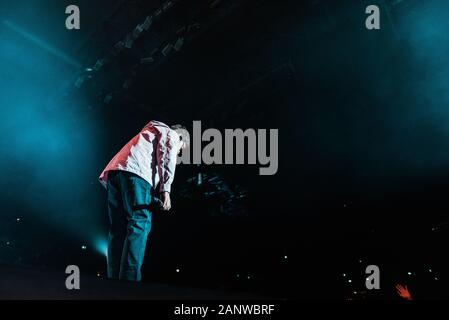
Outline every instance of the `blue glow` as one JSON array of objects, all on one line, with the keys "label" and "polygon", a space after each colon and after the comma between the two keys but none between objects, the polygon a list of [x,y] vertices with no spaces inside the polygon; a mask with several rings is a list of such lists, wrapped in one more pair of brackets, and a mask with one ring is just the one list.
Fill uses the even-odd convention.
[{"label": "blue glow", "polygon": [[55,48],[50,45],[36,36],[28,32],[22,28],[15,24],[9,21],[5,20],[2,22],[4,26],[20,35],[31,42],[45,50],[55,56],[61,59],[65,62],[75,67],[80,67],[80,64],[66,54]]},{"label": "blue glow", "polygon": [[[98,172],[103,163],[97,165],[97,153],[102,146],[96,138],[101,130],[94,115],[90,112],[84,98],[77,95],[65,96],[62,89],[73,85],[77,72],[74,68],[77,62],[48,43],[61,43],[57,37],[51,39],[45,35],[44,29],[40,24],[36,24],[33,31],[39,38],[19,27],[16,23],[0,20],[0,81],[1,85],[0,90],[0,166],[6,169],[0,183],[0,188],[4,190],[2,200],[6,208],[15,208],[3,212],[5,220],[21,222],[26,226],[29,221],[36,221],[43,224],[37,229],[29,228],[30,239],[37,238],[43,232],[56,232],[81,244],[87,239],[92,239],[102,231],[103,220],[106,214],[104,208],[98,200],[104,193],[97,183]],[[7,226],[0,226],[0,232],[7,232]]]},{"label": "blue glow", "polygon": [[107,257],[107,249],[108,245],[107,240],[103,238],[99,238],[94,242],[94,246],[95,250],[106,257]]}]

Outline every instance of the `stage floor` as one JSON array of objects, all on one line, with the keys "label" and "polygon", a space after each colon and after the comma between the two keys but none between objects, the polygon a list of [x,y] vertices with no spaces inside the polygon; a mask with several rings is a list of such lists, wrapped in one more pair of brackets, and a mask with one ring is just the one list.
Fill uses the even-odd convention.
[{"label": "stage floor", "polygon": [[147,282],[137,283],[126,282],[110,280],[81,273],[79,290],[68,290],[65,286],[66,275],[64,270],[23,267],[15,267],[5,266],[0,268],[0,299],[42,299],[46,300],[51,299],[84,299],[137,299],[174,300],[183,299],[192,300],[196,299],[203,300],[226,299],[264,299],[264,297],[248,293],[214,290]]}]

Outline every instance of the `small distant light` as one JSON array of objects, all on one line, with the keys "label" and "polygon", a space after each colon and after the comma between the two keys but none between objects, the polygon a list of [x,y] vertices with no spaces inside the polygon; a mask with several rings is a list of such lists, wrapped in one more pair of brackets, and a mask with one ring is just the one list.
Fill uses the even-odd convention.
[{"label": "small distant light", "polygon": [[367,278],[366,277],[366,281],[369,281],[371,279]]},{"label": "small distant light", "polygon": [[352,280],[350,279],[347,281],[350,283],[352,283]]},{"label": "small distant light", "polygon": [[82,245],[81,248],[82,250],[86,250],[87,248],[87,246],[86,245]]},{"label": "small distant light", "polygon": [[21,222],[19,221],[22,219],[18,218],[16,220],[17,222]]},{"label": "small distant light", "polygon": [[94,70],[91,68],[86,68],[85,70],[88,72],[92,72]]},{"label": "small distant light", "polygon": [[355,296],[357,293],[357,291],[352,292],[354,293]]},{"label": "small distant light", "polygon": [[176,272],[179,273],[180,271],[180,269],[176,269]]},{"label": "small distant light", "polygon": [[251,277],[249,274],[247,277],[248,280],[252,278]]},{"label": "small distant light", "polygon": [[438,281],[440,279],[437,277],[435,277],[434,280]]},{"label": "small distant light", "polygon": [[7,240],[6,245],[10,245],[10,242],[8,241]]},{"label": "small distant light", "polygon": [[100,277],[101,274],[98,272],[97,273],[97,277]]},{"label": "small distant light", "polygon": [[360,259],[357,261],[360,263],[362,263],[362,260]]},{"label": "small distant light", "polygon": [[348,206],[346,204],[342,204],[344,205],[342,206],[346,208]]},{"label": "small distant light", "polygon": [[408,275],[412,275],[412,273],[410,272],[408,272]]},{"label": "small distant light", "polygon": [[429,269],[429,272],[432,273],[432,269]]},{"label": "small distant light", "polygon": [[240,274],[236,274],[236,277],[239,278],[240,276]]},{"label": "small distant light", "polygon": [[343,277],[346,277],[346,275],[347,274],[343,273]]},{"label": "small distant light", "polygon": [[288,256],[286,255],[285,254],[284,259],[288,259]]}]

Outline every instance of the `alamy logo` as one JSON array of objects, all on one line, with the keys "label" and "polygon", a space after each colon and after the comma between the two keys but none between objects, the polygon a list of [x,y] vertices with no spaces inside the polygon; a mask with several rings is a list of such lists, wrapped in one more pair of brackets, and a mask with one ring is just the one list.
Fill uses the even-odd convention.
[{"label": "alamy logo", "polygon": [[78,6],[74,5],[70,5],[66,7],[65,13],[70,15],[66,18],[66,27],[69,31],[74,29],[79,30],[80,28],[80,10]]},{"label": "alamy logo", "polygon": [[380,270],[378,266],[374,265],[370,265],[366,268],[365,272],[368,276],[365,283],[367,289],[369,290],[376,289],[380,289]]},{"label": "alamy logo", "polygon": [[[174,129],[182,136],[188,136],[189,141],[192,141],[191,148],[184,149],[177,161],[178,164],[228,164],[258,164],[262,166],[259,169],[259,175],[273,175],[277,173],[278,167],[278,129],[248,129],[244,130],[240,129],[224,129],[224,138],[222,132],[217,129],[211,128],[207,129],[202,132],[201,125],[201,121],[193,121],[193,125],[192,136],[187,130],[181,129]],[[202,148],[203,141],[208,143]]]},{"label": "alamy logo", "polygon": [[66,278],[65,285],[68,290],[72,290],[74,289],[79,290],[80,288],[80,271],[78,266],[74,265],[70,265],[66,267],[65,273],[70,275]]},{"label": "alamy logo", "polygon": [[379,30],[380,28],[380,10],[378,6],[374,5],[370,5],[366,8],[365,13],[370,15],[365,19],[365,25],[368,30]]}]

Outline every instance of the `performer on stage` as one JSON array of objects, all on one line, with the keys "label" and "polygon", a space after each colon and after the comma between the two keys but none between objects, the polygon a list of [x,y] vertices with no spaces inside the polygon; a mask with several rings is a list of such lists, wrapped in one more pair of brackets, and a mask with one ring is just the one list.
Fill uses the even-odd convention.
[{"label": "performer on stage", "polygon": [[188,147],[189,137],[185,130],[177,130],[183,128],[178,125],[170,127],[160,121],[151,121],[114,156],[99,177],[100,182],[107,190],[108,207],[110,224],[107,263],[107,273],[109,278],[133,281],[141,281],[141,267],[143,263],[147,238],[151,229],[152,217],[150,206],[152,200],[152,189],[157,187],[162,203],[162,210],[170,210],[171,206],[170,192],[174,176],[178,153],[183,149]]}]

